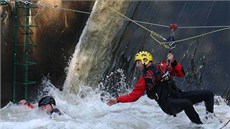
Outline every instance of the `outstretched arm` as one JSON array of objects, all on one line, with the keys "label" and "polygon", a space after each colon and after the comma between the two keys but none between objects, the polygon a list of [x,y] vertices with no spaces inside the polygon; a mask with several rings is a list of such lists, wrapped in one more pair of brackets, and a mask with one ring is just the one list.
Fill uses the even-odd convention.
[{"label": "outstretched arm", "polygon": [[138,81],[138,82],[134,88],[129,94],[121,96],[117,98],[113,98],[108,100],[107,102],[107,106],[108,105],[110,106],[115,104],[119,102],[125,103],[126,102],[132,102],[137,100],[144,94],[145,90],[145,82],[144,77],[141,77]]}]

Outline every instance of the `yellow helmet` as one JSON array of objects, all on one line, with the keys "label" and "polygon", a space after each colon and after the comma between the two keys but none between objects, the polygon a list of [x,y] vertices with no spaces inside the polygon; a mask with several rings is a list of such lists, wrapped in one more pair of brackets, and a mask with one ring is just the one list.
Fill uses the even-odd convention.
[{"label": "yellow helmet", "polygon": [[151,61],[153,61],[153,58],[151,54],[147,51],[142,51],[138,52],[135,56],[135,61],[140,60],[141,60],[142,64],[146,65]]}]

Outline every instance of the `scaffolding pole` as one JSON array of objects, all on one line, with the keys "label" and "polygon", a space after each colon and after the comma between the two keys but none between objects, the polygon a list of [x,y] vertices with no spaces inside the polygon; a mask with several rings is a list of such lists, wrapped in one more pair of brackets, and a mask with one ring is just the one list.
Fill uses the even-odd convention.
[{"label": "scaffolding pole", "polygon": [[[31,33],[32,34],[34,33],[30,32],[31,30],[32,32],[31,27],[38,27],[35,25],[30,25],[30,19],[31,15],[30,13],[31,9],[37,8],[36,6],[32,6],[28,3],[24,3],[16,1],[15,2],[14,21],[14,37],[13,60],[13,100],[11,101],[16,102],[17,102],[16,97],[17,90],[17,86],[23,86],[24,88],[24,99],[28,100],[28,86],[37,83],[34,81],[30,81],[29,78],[29,67],[36,64],[37,63],[30,60],[32,59],[29,59],[29,56],[30,52],[29,51],[31,47],[36,47],[37,45],[33,43],[30,37]],[[19,77],[22,74],[17,72],[17,68],[21,66],[22,67],[24,72],[23,75],[23,80],[20,80]],[[19,34],[23,35],[23,42],[19,42]],[[24,17],[23,21],[25,25],[21,25],[20,23],[21,19],[20,18],[23,17]],[[19,55],[18,49],[23,50],[23,55]],[[20,15],[21,17],[19,18],[19,13],[23,13],[21,12],[25,12],[25,15]],[[26,32],[23,33],[18,30],[21,28]],[[23,56],[24,57],[20,60],[19,61],[19,56]]]}]

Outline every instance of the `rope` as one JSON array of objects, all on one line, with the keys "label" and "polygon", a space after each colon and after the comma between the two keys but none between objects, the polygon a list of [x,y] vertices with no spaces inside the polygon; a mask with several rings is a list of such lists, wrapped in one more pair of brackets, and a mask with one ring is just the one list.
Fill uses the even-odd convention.
[{"label": "rope", "polygon": [[230,121],[229,119],[228,122],[223,125],[220,129],[223,129]]},{"label": "rope", "polygon": [[[85,14],[92,15],[90,14],[95,15],[100,15],[100,16],[103,14],[97,14],[89,12],[73,9],[63,8],[53,5],[43,4],[36,3],[24,0],[15,0],[18,2],[22,2],[26,4],[32,4],[40,6],[42,6],[50,8],[62,10],[67,11],[75,12]],[[230,25],[227,25],[223,26],[181,26],[177,28],[184,29],[201,29],[206,28],[204,29],[211,28],[220,28],[229,27]],[[170,26],[161,24],[147,22],[138,20],[132,20],[138,23],[149,25],[160,27],[168,28]],[[112,16],[106,16],[110,18],[115,18],[127,21],[130,21],[128,20],[123,18]]]},{"label": "rope", "polygon": [[[216,30],[209,32],[205,33],[195,36],[183,39],[174,41],[176,43],[185,41],[194,39],[200,37],[211,34],[222,31],[230,29],[230,25],[229,27]],[[160,42],[163,44],[168,44],[168,42]]]},{"label": "rope", "polygon": [[[110,16],[106,16],[110,18],[122,19],[120,20],[130,21],[134,23],[144,29],[150,33],[151,38],[153,38],[156,42],[165,47],[168,49],[170,49],[169,42],[161,42],[156,38],[160,38],[165,41],[166,39],[159,34],[147,28],[140,24],[154,25],[155,26],[167,28],[169,27],[168,25],[164,25],[160,24],[145,22],[143,21],[133,20],[116,10],[108,6],[101,1],[99,0],[102,4],[120,15],[125,18]],[[215,28],[222,28],[217,30],[216,30],[202,34],[195,36],[187,38],[174,41],[173,40],[174,45],[176,43],[185,41],[190,40],[207,35],[218,32],[230,29],[230,25],[225,25],[227,26],[191,26],[179,27],[177,28],[183,29],[187,29],[192,28],[192,29]],[[51,8],[68,11],[74,12],[91,15],[103,15],[101,14],[97,14],[89,12],[77,10],[65,8],[57,7],[59,6],[54,6],[46,4],[35,3],[27,0],[15,0],[18,2],[22,2],[25,4],[32,4],[40,6],[44,6],[50,8]]]},{"label": "rope", "polygon": [[[136,24],[144,29],[149,32],[150,32],[150,35],[152,35],[151,38],[152,36],[154,40],[160,44],[161,44],[160,41],[159,41],[154,37],[153,36],[158,36],[159,38],[166,39],[164,38],[160,35],[153,31],[152,31],[149,29],[138,23],[134,20],[133,20],[119,12],[112,8],[106,5],[102,2],[101,3],[110,9],[116,12],[120,15],[124,17],[125,19],[126,17],[126,20],[130,21]],[[87,12],[70,9],[62,8],[56,6],[52,6],[44,4],[40,4],[28,1],[20,0],[17,1],[22,2],[25,4],[32,4],[36,5],[43,6],[47,7],[52,8],[63,10],[75,12],[87,14],[99,15],[101,14],[95,14]],[[113,18],[117,18],[119,17],[111,17]],[[118,18],[120,19],[122,19],[122,18]]]},{"label": "rope", "polygon": [[[110,9],[115,12],[127,19],[132,22],[136,24],[141,27],[147,31],[151,32],[151,30],[138,23],[135,21],[124,15],[118,11],[108,6],[102,2],[101,1],[102,4]],[[100,1],[101,0],[99,0],[99,1]]]},{"label": "rope", "polygon": [[183,27],[179,27],[177,28],[184,29],[201,29],[214,28],[225,28],[230,26],[230,25],[226,25],[224,26],[191,26]]},{"label": "rope", "polygon": [[[53,7],[53,5],[43,4],[36,3],[23,0],[16,0],[17,2],[21,2],[25,4],[31,4],[39,6],[42,6],[50,8],[62,10],[67,11],[79,13],[91,15],[96,15],[101,16],[104,14],[99,14],[83,11],[74,9],[62,8],[54,5]],[[155,26],[168,28],[168,25],[164,25],[153,23],[136,20],[132,20],[138,23],[150,25],[154,25]],[[124,18],[112,16],[106,16],[109,18],[120,19],[126,21],[131,21],[129,20]]]},{"label": "rope", "polygon": [[[158,34],[155,32],[147,28],[133,20],[123,14],[116,10],[105,4],[99,0],[103,5],[107,7],[113,11],[117,13],[123,17],[127,19],[137,25],[149,32],[151,37],[157,42],[161,45],[163,44],[157,39],[155,38],[157,37],[160,38],[164,40],[166,39],[164,38],[159,34]],[[157,36],[155,37],[153,36]]]}]

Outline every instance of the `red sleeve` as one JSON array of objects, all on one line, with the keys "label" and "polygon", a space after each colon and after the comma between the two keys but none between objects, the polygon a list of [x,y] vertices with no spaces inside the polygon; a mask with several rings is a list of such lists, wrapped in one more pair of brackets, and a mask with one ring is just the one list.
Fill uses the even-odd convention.
[{"label": "red sleeve", "polygon": [[161,62],[160,66],[162,68],[160,69],[164,71],[164,70],[167,66],[167,69],[170,73],[172,76],[182,77],[186,74],[185,73],[183,69],[182,65],[175,60],[174,61],[174,62],[170,64],[172,65],[168,67],[167,64],[167,62],[163,61],[165,62]]},{"label": "red sleeve", "polygon": [[26,101],[25,105],[32,109],[33,108],[35,108],[33,105],[27,102]]},{"label": "red sleeve", "polygon": [[174,76],[181,77],[182,77],[186,74],[185,73],[181,64],[180,63],[176,63],[176,65],[171,67],[174,69]]},{"label": "red sleeve", "polygon": [[117,98],[117,102],[123,102],[121,103],[129,102],[133,102],[137,100],[144,94],[145,90],[145,82],[144,77],[141,77],[138,81],[136,85],[132,91],[128,95],[124,95]]}]

